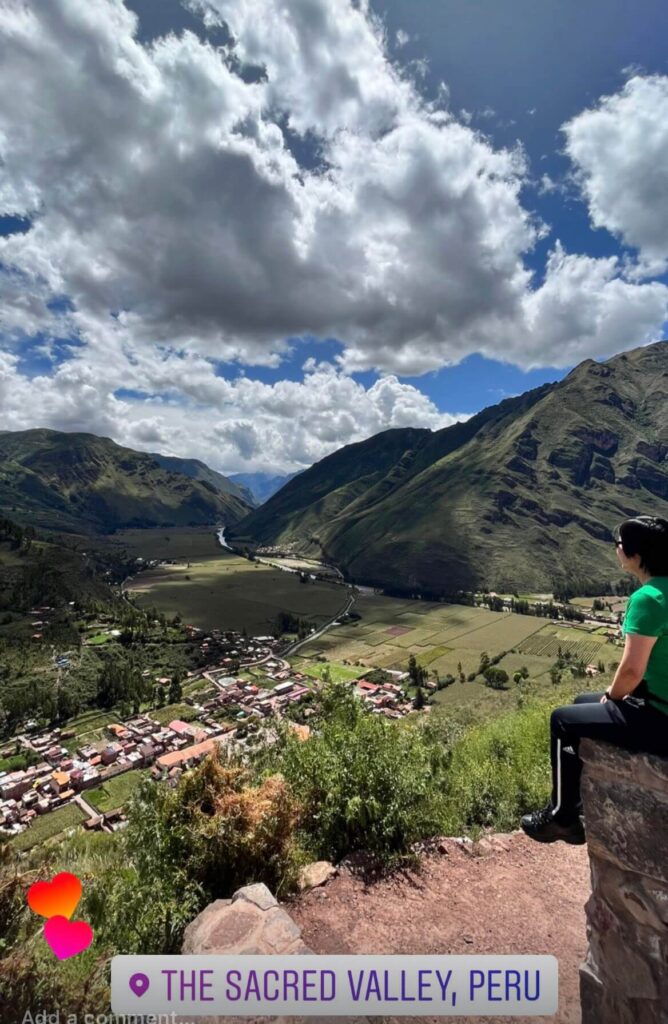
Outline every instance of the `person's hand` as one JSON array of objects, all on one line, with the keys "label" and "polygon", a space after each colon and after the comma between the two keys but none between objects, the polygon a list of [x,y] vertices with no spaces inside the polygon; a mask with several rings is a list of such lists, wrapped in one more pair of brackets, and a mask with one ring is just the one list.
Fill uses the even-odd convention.
[{"label": "person's hand", "polygon": [[607,690],[600,699],[600,703],[606,703],[610,698],[609,693]]}]

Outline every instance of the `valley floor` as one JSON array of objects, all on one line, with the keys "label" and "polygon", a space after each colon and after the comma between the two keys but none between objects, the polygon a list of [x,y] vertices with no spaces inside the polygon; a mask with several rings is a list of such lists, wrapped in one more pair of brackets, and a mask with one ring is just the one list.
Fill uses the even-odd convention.
[{"label": "valley floor", "polygon": [[[558,958],[560,1006],[551,1024],[580,1024],[578,969],[586,950],[584,906],[591,890],[586,847],[535,844],[520,832],[483,841],[475,853],[467,852],[451,839],[443,840],[439,851],[425,857],[417,870],[397,873],[379,881],[365,882],[358,874],[346,869],[323,887],[311,890],[286,908],[302,930],[302,936],[308,947],[318,954],[372,953],[383,954],[551,954]],[[479,1020],[494,1024],[492,1018],[420,1018],[423,1022]],[[496,1023],[514,1024],[527,1018],[503,1017]],[[416,1018],[391,1018],[406,1023]]]}]

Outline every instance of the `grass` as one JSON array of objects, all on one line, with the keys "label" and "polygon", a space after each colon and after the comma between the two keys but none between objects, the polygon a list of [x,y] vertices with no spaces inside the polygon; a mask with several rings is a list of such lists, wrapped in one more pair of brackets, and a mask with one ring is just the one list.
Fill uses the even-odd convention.
[{"label": "grass", "polygon": [[107,643],[114,639],[109,633],[99,633],[85,639],[85,643],[92,646],[99,646]]},{"label": "grass", "polygon": [[26,851],[60,834],[66,830],[80,824],[87,817],[76,804],[68,804],[64,807],[36,818],[28,830],[9,841],[16,851]]},{"label": "grass", "polygon": [[134,770],[115,777],[104,783],[101,787],[91,790],[84,794],[85,799],[97,810],[102,813],[124,806],[147,773],[140,770]]},{"label": "grass", "polygon": [[173,705],[168,705],[159,709],[152,709],[146,712],[149,717],[163,725],[175,720],[179,720],[187,722],[194,720],[197,713],[192,706],[185,704],[177,704]]},{"label": "grass", "polygon": [[340,586],[320,581],[302,584],[296,575],[222,552],[222,556],[190,565],[166,566],[144,572],[135,577],[130,587],[139,606],[145,608],[154,607],[170,617],[178,613],[184,621],[206,630],[217,628],[241,630],[244,626],[251,635],[262,635],[272,631],[278,611],[285,610],[319,625],[332,618],[345,607],[349,592]]},{"label": "grass", "polygon": [[10,773],[12,772],[26,769],[29,765],[29,760],[25,753],[19,753],[6,758],[0,759],[0,772],[5,772]]},{"label": "grass", "polygon": [[183,692],[188,696],[192,696],[203,691],[212,689],[212,685],[207,679],[198,679],[190,681],[184,681],[182,688]]},{"label": "grass", "polygon": [[291,660],[292,667],[297,671],[316,679],[322,679],[323,672],[328,668],[332,682],[343,682],[357,679],[361,677],[362,671],[360,668],[342,664],[337,662],[328,661],[325,663],[312,662],[305,659],[296,658]]}]

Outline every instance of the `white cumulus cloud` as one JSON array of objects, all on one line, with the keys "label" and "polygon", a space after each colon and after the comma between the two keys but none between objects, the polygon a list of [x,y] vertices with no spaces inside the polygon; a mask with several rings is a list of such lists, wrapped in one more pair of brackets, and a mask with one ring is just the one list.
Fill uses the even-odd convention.
[{"label": "white cumulus cloud", "polygon": [[[544,280],[537,286],[524,260],[546,231],[522,200],[530,173],[522,148],[502,149],[444,109],[447,89],[439,102],[426,102],[409,72],[389,59],[384,31],[363,0],[192,0],[190,6],[210,26],[225,24],[233,41],[223,48],[186,31],[141,43],[136,18],[119,0],[0,0],[0,213],[30,218],[29,230],[0,238],[0,337],[4,427],[46,425],[103,432],[140,447],[159,446],[179,454],[196,454],[229,471],[248,464],[289,469],[310,463],[338,446],[391,426],[438,426],[449,422],[422,393],[399,379],[457,363],[474,351],[528,366],[566,366],[589,355],[606,355],[657,338],[666,315],[668,290],[659,282],[634,282],[628,266],[566,252],[555,242]],[[307,363],[304,380],[265,385],[244,377],[226,380],[215,373],[215,362],[274,367],[306,337],[341,341],[337,368]],[[37,337],[46,348],[56,339],[73,339],[78,346],[54,373],[31,380],[21,372],[21,347]],[[374,368],[383,376],[366,389],[349,375]],[[629,84],[624,95],[582,115],[596,119],[638,88]],[[576,145],[575,119],[568,138],[587,182],[587,157]],[[655,258],[657,246],[637,228],[643,254]]]},{"label": "white cumulus cloud", "polygon": [[668,77],[659,75],[642,76],[635,74],[619,93],[601,98],[595,106],[582,112],[562,127],[566,137],[566,150],[573,163],[595,227],[607,229],[639,252],[647,273],[661,273],[668,264]]}]

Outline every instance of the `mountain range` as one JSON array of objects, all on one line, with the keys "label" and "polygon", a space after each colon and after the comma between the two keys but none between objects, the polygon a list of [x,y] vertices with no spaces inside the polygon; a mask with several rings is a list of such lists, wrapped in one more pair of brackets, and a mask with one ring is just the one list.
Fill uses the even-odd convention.
[{"label": "mountain range", "polygon": [[611,530],[624,518],[643,513],[668,515],[668,342],[662,341],[602,361],[584,360],[560,382],[545,385],[482,410],[469,419],[435,432],[416,428],[393,429],[341,449],[300,474],[227,533],[238,545],[271,546],[332,561],[351,579],[383,587],[451,594],[461,589],[488,587],[503,591],[547,591],[562,587],[600,587],[622,575],[615,560]]},{"label": "mountain range", "polygon": [[243,473],[231,474],[228,479],[251,495],[253,505],[259,505],[265,502],[302,471],[298,471],[294,473],[283,475],[274,475],[266,473]]},{"label": "mountain range", "polygon": [[253,503],[243,490],[200,462],[138,452],[122,447],[109,439],[83,433],[66,433],[43,429],[0,433],[0,512],[18,523],[44,529],[71,532],[107,532],[130,527],[210,525],[220,522],[228,526],[237,522],[249,512]]}]

